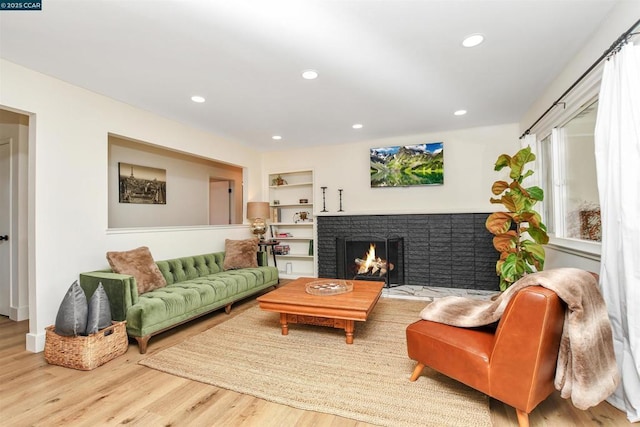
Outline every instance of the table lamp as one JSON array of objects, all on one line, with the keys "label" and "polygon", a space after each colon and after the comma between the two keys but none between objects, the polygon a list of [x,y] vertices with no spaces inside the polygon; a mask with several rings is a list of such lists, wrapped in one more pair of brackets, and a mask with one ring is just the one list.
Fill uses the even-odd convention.
[{"label": "table lamp", "polygon": [[247,202],[247,218],[251,220],[250,228],[251,232],[259,237],[261,241],[264,240],[264,235],[267,230],[266,219],[269,217],[270,211],[268,202]]}]

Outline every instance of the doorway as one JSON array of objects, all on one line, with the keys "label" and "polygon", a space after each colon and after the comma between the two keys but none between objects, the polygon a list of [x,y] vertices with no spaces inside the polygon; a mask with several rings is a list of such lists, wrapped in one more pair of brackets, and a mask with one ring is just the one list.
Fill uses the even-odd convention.
[{"label": "doorway", "polygon": [[7,316],[12,320],[19,321],[29,319],[28,294],[28,258],[27,249],[28,227],[28,176],[29,116],[0,108],[0,315]]},{"label": "doorway", "polygon": [[233,209],[234,205],[233,201],[234,195],[234,181],[224,179],[210,178],[209,187],[209,225],[227,225],[233,223],[234,214]]},{"label": "doorway", "polygon": [[10,316],[11,278],[11,245],[8,240],[9,232],[11,228],[11,169],[10,165],[11,161],[11,154],[12,138],[0,139],[0,315],[5,316]]}]

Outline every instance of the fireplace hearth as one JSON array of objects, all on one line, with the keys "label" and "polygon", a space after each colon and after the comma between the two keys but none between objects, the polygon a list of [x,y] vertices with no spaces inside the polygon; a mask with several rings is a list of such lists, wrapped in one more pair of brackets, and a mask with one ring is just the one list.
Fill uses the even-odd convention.
[{"label": "fireplace hearth", "polygon": [[384,281],[387,288],[404,284],[404,261],[403,238],[399,237],[369,236],[349,236],[347,237],[337,237],[336,242],[336,252],[337,274],[338,278],[354,280],[363,280]]}]

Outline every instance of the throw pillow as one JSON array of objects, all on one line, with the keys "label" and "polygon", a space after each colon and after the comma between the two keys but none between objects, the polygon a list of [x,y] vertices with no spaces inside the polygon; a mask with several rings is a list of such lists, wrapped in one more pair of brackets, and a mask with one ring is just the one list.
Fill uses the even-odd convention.
[{"label": "throw pillow", "polygon": [[112,251],[107,253],[106,257],[113,271],[122,274],[127,274],[133,276],[136,280],[139,295],[140,294],[166,286],[166,280],[155,263],[148,247],[143,246],[129,251],[116,252]]},{"label": "throw pillow", "polygon": [[97,333],[101,329],[109,327],[112,319],[109,301],[107,294],[101,282],[98,287],[89,300],[86,330],[86,335]]},{"label": "throw pillow", "polygon": [[237,240],[225,239],[225,256],[223,266],[224,270],[247,268],[254,268],[258,267],[257,259],[258,243],[258,239]]},{"label": "throw pillow", "polygon": [[84,292],[78,283],[78,281],[74,281],[63,298],[58,311],[55,322],[55,331],[58,335],[67,336],[76,336],[84,333],[86,329],[88,308],[87,300]]}]

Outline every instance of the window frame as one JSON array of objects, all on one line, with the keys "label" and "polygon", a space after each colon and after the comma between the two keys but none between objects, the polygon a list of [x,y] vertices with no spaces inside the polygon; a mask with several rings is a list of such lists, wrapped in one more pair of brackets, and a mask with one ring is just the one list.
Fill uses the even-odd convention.
[{"label": "window frame", "polygon": [[553,231],[548,232],[550,238],[548,246],[559,251],[599,261],[601,253],[601,242],[597,242],[560,236],[564,236],[565,227],[564,222],[564,210],[566,206],[564,198],[564,173],[565,157],[560,138],[563,126],[598,99],[600,86],[604,66],[602,62],[568,94],[562,100],[555,103],[553,109],[529,130],[530,134],[535,135],[536,144],[538,149],[536,155],[540,155],[542,142],[550,136],[552,166],[539,166],[538,173],[552,173],[551,181],[547,177],[541,178],[539,182],[553,182],[552,204],[551,209],[543,209],[543,223],[547,220],[546,213],[550,211],[554,214],[551,222],[554,227]]}]

